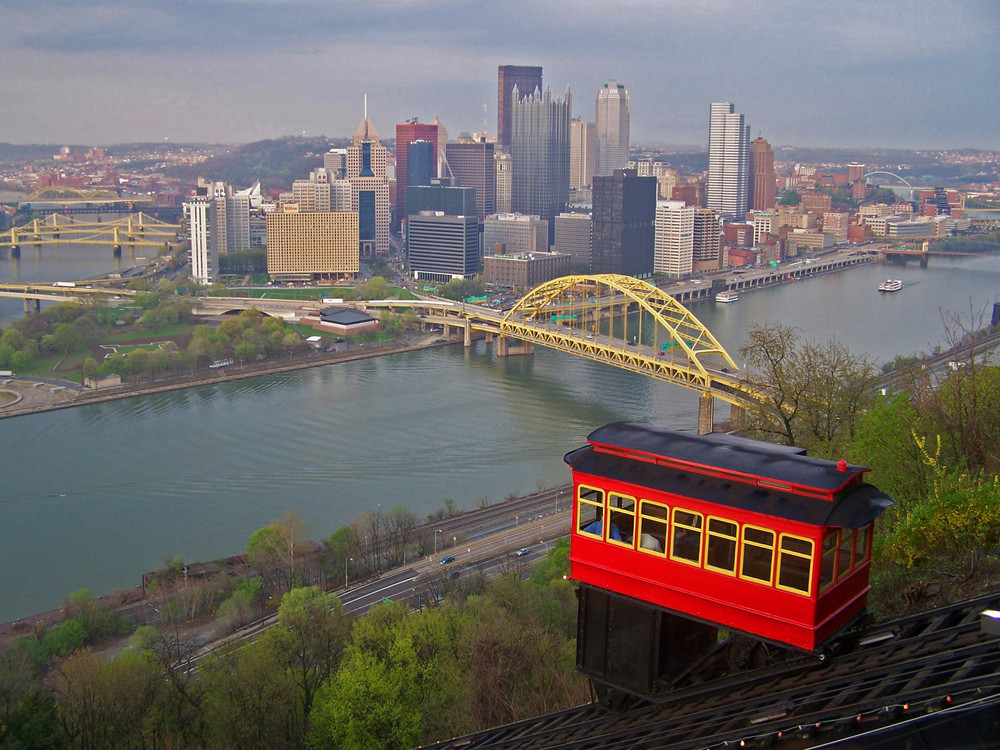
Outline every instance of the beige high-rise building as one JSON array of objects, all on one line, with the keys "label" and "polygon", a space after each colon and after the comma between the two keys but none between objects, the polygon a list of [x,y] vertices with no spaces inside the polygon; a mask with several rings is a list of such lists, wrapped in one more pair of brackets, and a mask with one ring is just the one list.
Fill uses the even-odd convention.
[{"label": "beige high-rise building", "polygon": [[512,189],[512,157],[510,153],[497,151],[495,155],[496,175],[496,213],[509,213],[511,209]]},{"label": "beige high-rise building", "polygon": [[348,211],[352,210],[352,190],[350,181],[343,179],[335,179],[335,172],[325,168],[321,168],[311,172],[308,179],[294,181],[292,186],[291,203],[297,206],[298,212],[327,212]]},{"label": "beige high-rise building", "polygon": [[596,139],[595,176],[610,176],[614,170],[626,167],[629,160],[630,130],[630,98],[625,86],[613,80],[607,82],[599,89],[596,100]]},{"label": "beige high-rise building", "polygon": [[350,212],[273,213],[267,214],[267,272],[276,279],[313,281],[334,281],[352,277],[359,272],[359,234],[358,213]]},{"label": "beige high-rise building", "polygon": [[695,207],[685,206],[684,201],[662,201],[657,203],[655,218],[654,253],[654,272],[662,273],[672,278],[680,278],[692,274],[693,264]]},{"label": "beige high-rise building", "polygon": [[574,190],[587,187],[592,185],[595,167],[596,131],[596,123],[574,120],[571,122],[570,143],[570,189]]}]

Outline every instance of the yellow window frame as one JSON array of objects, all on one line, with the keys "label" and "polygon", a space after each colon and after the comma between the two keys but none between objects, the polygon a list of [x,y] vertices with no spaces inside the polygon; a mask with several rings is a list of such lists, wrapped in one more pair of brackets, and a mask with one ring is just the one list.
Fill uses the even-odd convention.
[{"label": "yellow window frame", "polygon": [[[777,549],[777,568],[774,578],[775,588],[807,596],[811,595],[813,583],[812,579],[814,564],[815,543],[812,539],[788,533],[781,533],[778,538]],[[789,557],[793,560],[806,560],[806,589],[793,586],[785,585],[781,583],[782,572],[785,565],[790,563]],[[805,552],[785,548],[784,543],[787,539],[808,545],[809,551]]]},{"label": "yellow window frame", "polygon": [[[703,513],[675,507],[671,513],[671,525],[669,558],[675,561],[700,567],[703,561],[704,517]],[[678,535],[686,533],[696,537],[698,548],[697,559],[693,560],[687,557],[678,556],[675,551]],[[698,520],[697,526],[685,521],[678,521],[678,514],[687,514]]]},{"label": "yellow window frame", "polygon": [[[670,527],[669,523],[670,513],[670,506],[658,502],[640,498],[639,503],[638,523],[639,541],[636,548],[642,552],[660,557],[666,557],[666,552],[670,537]],[[661,546],[661,550],[657,550],[648,546],[643,546],[643,535],[652,536]],[[646,530],[646,522],[662,527],[662,542],[655,535]],[[646,508],[656,508],[662,510],[663,517],[646,513]]]},{"label": "yellow window frame", "polygon": [[[737,564],[739,557],[739,524],[733,520],[714,516],[708,516],[705,532],[706,536],[704,563],[705,569],[735,577],[737,569]],[[712,565],[710,561],[714,540],[724,540],[732,545],[732,568],[725,568],[720,566]],[[721,530],[713,530],[713,522],[730,525],[734,528],[731,534],[725,533]]]},{"label": "yellow window frame", "polygon": [[[609,524],[615,524],[622,539],[614,540],[607,531],[609,527],[604,529],[607,542],[612,544],[632,548],[636,524],[636,511],[637,499],[633,496],[618,492],[608,491],[607,496],[607,516]],[[629,518],[631,522],[630,528],[625,529],[620,522],[623,516]],[[612,505],[616,499],[619,503],[626,501],[631,501],[631,508]]]},{"label": "yellow window frame", "polygon": [[[583,517],[583,510],[588,507],[597,509],[596,514],[597,518],[603,519],[605,511],[605,492],[603,489],[581,484],[578,486],[577,495],[577,516],[578,520],[577,524],[576,533],[586,537],[602,539],[606,529],[602,522],[602,534],[598,535],[591,532],[584,531],[584,527],[580,527],[580,521]],[[600,498],[600,503],[583,496],[583,494],[586,489],[596,493]],[[591,522],[587,522],[588,527]]]},{"label": "yellow window frame", "polygon": [[[744,525],[741,530],[740,561],[738,575],[740,579],[771,586],[774,585],[776,532],[772,529],[753,525]],[[767,549],[770,553],[769,578],[766,580],[760,577],[745,573],[744,568],[746,564],[748,547],[755,549]],[[747,540],[747,531],[755,531],[769,534],[771,538],[770,545],[754,540]]]}]

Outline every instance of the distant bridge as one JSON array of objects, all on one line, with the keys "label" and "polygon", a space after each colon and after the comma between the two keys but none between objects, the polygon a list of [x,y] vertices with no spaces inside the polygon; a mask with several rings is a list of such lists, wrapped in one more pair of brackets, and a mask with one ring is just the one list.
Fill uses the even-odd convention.
[{"label": "distant bridge", "polygon": [[913,187],[906,179],[901,176],[897,174],[886,171],[879,170],[873,171],[864,174],[862,179],[866,179],[873,175],[885,175],[893,177],[901,181],[903,184],[912,189]]},{"label": "distant bridge", "polygon": [[448,330],[461,332],[466,346],[470,346],[476,332],[497,340],[497,355],[529,354],[537,344],[698,391],[701,395],[698,420],[699,433],[712,430],[714,398],[730,403],[736,421],[743,408],[759,401],[761,396],[738,377],[738,366],[709,330],[675,299],[649,283],[627,276],[608,274],[591,276],[568,276],[549,281],[533,289],[508,311],[498,311],[477,305],[437,300],[391,300],[357,303],[367,309],[414,309],[426,322],[442,325]]},{"label": "distant bridge", "polygon": [[180,225],[164,222],[141,212],[111,221],[86,222],[56,212],[42,219],[34,219],[27,224],[12,228],[0,241],[0,248],[9,248],[13,257],[17,257],[24,246],[39,246],[51,243],[89,245],[103,245],[112,247],[115,255],[120,257],[123,246],[169,248],[170,243],[177,241]]}]

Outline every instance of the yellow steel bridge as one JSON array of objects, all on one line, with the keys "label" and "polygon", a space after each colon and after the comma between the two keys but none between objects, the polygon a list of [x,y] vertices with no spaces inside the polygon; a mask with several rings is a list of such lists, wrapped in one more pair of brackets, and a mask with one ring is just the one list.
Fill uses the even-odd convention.
[{"label": "yellow steel bridge", "polygon": [[163,222],[140,212],[112,221],[97,222],[81,221],[73,217],[54,213],[42,219],[37,218],[25,225],[13,227],[0,238],[0,248],[7,248],[16,251],[26,246],[38,246],[51,243],[112,246],[117,252],[125,245],[143,247],[161,247],[177,240],[180,225]]},{"label": "yellow steel bridge", "polygon": [[412,308],[421,313],[425,321],[438,323],[451,329],[464,328],[466,344],[470,344],[473,333],[478,331],[497,338],[499,354],[514,354],[509,339],[524,343],[526,354],[534,343],[699,391],[702,395],[699,419],[699,431],[710,423],[713,397],[729,403],[738,409],[759,401],[761,396],[738,377],[738,366],[710,331],[697,318],[671,296],[647,282],[624,275],[569,275],[544,283],[529,292],[509,310],[499,311],[472,303],[452,303],[436,300],[368,302],[366,307]]}]

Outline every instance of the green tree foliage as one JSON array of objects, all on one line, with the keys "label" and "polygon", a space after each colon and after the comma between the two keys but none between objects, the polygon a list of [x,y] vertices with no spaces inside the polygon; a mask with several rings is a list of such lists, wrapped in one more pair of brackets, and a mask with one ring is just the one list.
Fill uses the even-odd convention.
[{"label": "green tree foliage", "polygon": [[157,669],[139,655],[125,655],[118,659],[110,660],[85,649],[56,662],[48,682],[58,706],[60,719],[67,737],[73,745],[85,748],[145,748],[156,734],[156,711],[151,710],[156,702],[158,689]]},{"label": "green tree foliage", "polygon": [[327,594],[314,586],[292,589],[283,597],[278,610],[279,627],[275,631],[274,641],[284,663],[289,664],[289,673],[298,690],[298,715],[303,720],[300,733],[304,736],[308,730],[308,722],[317,690],[334,673],[350,633],[351,619],[336,596]]},{"label": "green tree foliage", "polygon": [[347,750],[400,750],[416,746],[423,724],[419,706],[419,667],[412,641],[404,634],[399,634],[390,644],[383,659],[369,651],[355,649],[350,652],[344,665],[318,695],[312,731],[309,737],[310,748],[322,748],[333,746]]},{"label": "green tree foliage", "polygon": [[438,294],[448,299],[457,300],[464,300],[470,297],[476,297],[485,295],[485,286],[482,276],[477,276],[473,279],[454,279],[448,282],[439,288]]},{"label": "green tree foliage", "polygon": [[974,573],[977,559],[982,551],[1000,548],[1000,479],[997,475],[971,474],[960,468],[949,467],[941,461],[941,442],[937,443],[932,452],[926,439],[914,438],[924,463],[929,468],[930,486],[926,501],[918,504],[902,515],[882,546],[890,560],[907,568],[918,567],[936,559],[950,559],[954,561],[969,561],[969,576]]},{"label": "green tree foliage", "polygon": [[791,189],[785,191],[778,201],[779,205],[791,205],[796,206],[801,203],[801,196],[797,190]]},{"label": "green tree foliage", "polygon": [[269,635],[250,643],[226,646],[205,659],[200,669],[205,695],[204,702],[205,712],[213,747],[241,750],[246,747],[264,750],[294,746],[296,687]]},{"label": "green tree foliage", "polygon": [[267,272],[266,253],[266,248],[252,248],[242,251],[226,253],[219,256],[219,274],[261,274]]},{"label": "green tree foliage", "polygon": [[368,300],[381,300],[389,297],[389,288],[385,278],[378,276],[374,276],[367,282],[357,287],[355,291],[359,299]]},{"label": "green tree foliage", "polygon": [[302,552],[302,546],[307,540],[306,535],[308,530],[298,511],[287,511],[284,515],[270,525],[254,532],[248,540],[246,548],[247,560],[254,568],[263,574],[266,583],[270,577],[282,588],[289,590],[293,587],[297,578],[298,565]]}]

